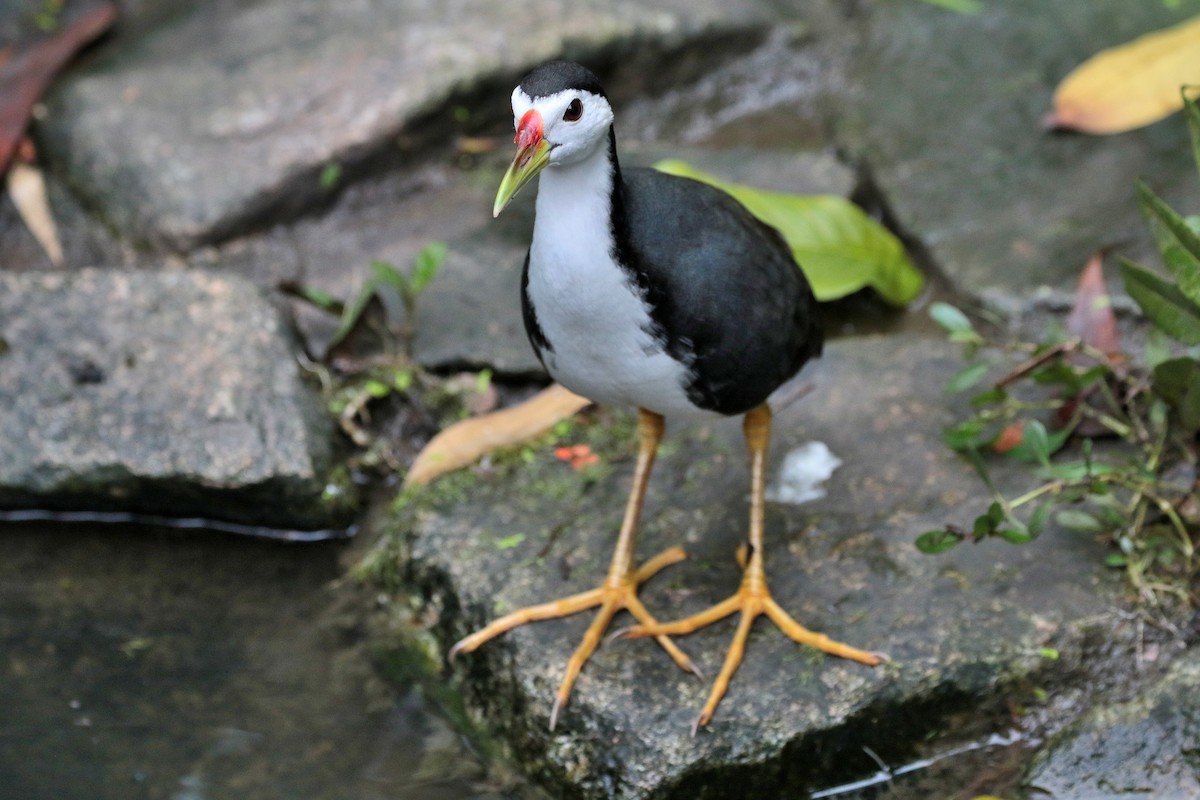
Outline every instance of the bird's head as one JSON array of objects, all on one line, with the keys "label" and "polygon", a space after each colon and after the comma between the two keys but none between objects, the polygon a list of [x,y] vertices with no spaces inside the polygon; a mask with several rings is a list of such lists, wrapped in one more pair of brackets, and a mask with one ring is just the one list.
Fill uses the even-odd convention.
[{"label": "bird's head", "polygon": [[518,151],[501,181],[492,213],[497,216],[522,187],[547,166],[575,164],[593,155],[598,147],[607,146],[609,130],[613,121],[612,108],[595,75],[579,64],[556,61],[541,65],[526,76],[512,93],[512,106]]}]

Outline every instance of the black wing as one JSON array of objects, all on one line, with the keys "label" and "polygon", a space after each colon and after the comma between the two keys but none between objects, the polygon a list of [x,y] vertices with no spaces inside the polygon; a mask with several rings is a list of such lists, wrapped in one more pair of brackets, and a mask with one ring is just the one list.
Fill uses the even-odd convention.
[{"label": "black wing", "polygon": [[726,414],[742,413],[764,402],[767,396],[822,350],[823,334],[812,290],[779,232],[755,218],[729,194],[700,182],[647,169],[624,170],[613,210],[614,239],[618,244],[617,260],[629,271],[651,309],[655,335],[663,342],[668,354],[693,368],[688,397],[700,407]]}]

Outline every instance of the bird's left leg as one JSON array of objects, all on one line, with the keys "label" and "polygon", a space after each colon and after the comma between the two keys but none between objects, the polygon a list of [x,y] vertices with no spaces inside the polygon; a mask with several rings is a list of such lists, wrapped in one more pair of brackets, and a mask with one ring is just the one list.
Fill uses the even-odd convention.
[{"label": "bird's left leg", "polygon": [[[595,650],[613,617],[621,610],[626,610],[642,625],[653,625],[657,622],[636,596],[638,587],[660,570],[685,558],[683,548],[672,547],[636,568],[634,561],[634,546],[637,526],[649,478],[664,428],[663,417],[642,408],[638,417],[639,450],[631,492],[608,573],[603,583],[597,588],[557,600],[516,610],[498,619],[455,644],[450,651],[451,659],[460,653],[471,652],[487,641],[525,623],[569,616],[593,607],[599,609],[580,644],[568,662],[564,677],[556,695],[550,718],[550,729],[554,729],[560,709],[566,704],[574,683],[584,664]],[[666,635],[655,634],[656,640],[681,668],[699,675],[699,671],[689,657]]]},{"label": "bird's left leg", "polygon": [[751,495],[748,552],[741,556],[743,575],[738,591],[731,597],[698,614],[678,621],[653,625],[638,625],[621,633],[626,637],[669,635],[685,635],[740,611],[741,617],[721,670],[692,732],[709,723],[743,657],[748,636],[755,619],[763,613],[796,642],[814,647],[824,652],[870,665],[877,665],[883,658],[878,654],[864,651],[833,640],[824,634],[811,631],[798,623],[774,601],[767,586],[764,564],[763,534],[766,454],[770,436],[771,411],[765,404],[747,412],[744,422],[744,432],[750,458],[751,476]]}]

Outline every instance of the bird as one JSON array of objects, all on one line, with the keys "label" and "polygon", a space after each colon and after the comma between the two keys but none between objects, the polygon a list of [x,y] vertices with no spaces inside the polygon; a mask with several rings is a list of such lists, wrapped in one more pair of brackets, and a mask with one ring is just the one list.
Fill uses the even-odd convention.
[{"label": "bird", "polygon": [[[620,610],[629,612],[637,623],[614,634],[626,638],[653,637],[682,669],[703,677],[695,662],[672,640],[740,612],[740,623],[692,732],[709,725],[740,663],[754,619],[764,614],[795,641],[873,667],[885,656],[837,642],[796,622],[770,595],[764,564],[764,494],[766,461],[772,418],[768,397],[822,351],[823,330],[814,293],[779,232],[756,218],[727,193],[701,182],[644,168],[625,168],[619,163],[612,105],[596,74],[579,63],[552,60],[531,70],[511,93],[517,152],[500,182],[492,211],[496,218],[522,187],[538,177],[533,233],[520,284],[523,319],[529,342],[551,378],[593,402],[637,409],[638,451],[630,493],[607,575],[597,588],[510,612],[454,644],[449,653],[453,659],[520,625],[599,609],[569,661],[549,715],[552,731],[578,676]],[[638,566],[635,562],[636,531],[648,482],[667,419],[710,420],[741,415],[750,466],[750,514],[747,541],[738,554],[743,579],[732,596],[702,612],[673,622],[658,622],[638,598],[638,587],[658,571],[685,558],[682,548],[674,546]]]}]

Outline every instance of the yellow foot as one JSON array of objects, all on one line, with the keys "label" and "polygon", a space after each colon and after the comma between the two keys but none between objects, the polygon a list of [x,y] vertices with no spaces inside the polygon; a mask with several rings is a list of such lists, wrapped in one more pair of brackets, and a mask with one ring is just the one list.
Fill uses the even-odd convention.
[{"label": "yellow foot", "polygon": [[[591,608],[600,607],[595,618],[567,665],[566,673],[556,695],[549,722],[550,730],[555,728],[558,714],[567,701],[574,683],[584,664],[596,648],[614,615],[621,610],[626,610],[644,626],[656,626],[657,622],[636,596],[637,587],[665,567],[683,560],[687,556],[681,547],[673,547],[661,553],[630,573],[609,578],[598,588],[546,603],[521,608],[502,617],[456,643],[449,652],[450,660],[462,653],[469,653],[496,636],[526,623],[569,616]],[[689,657],[664,634],[651,634],[681,668],[702,677],[701,673]]]},{"label": "yellow foot", "polygon": [[764,614],[797,643],[811,646],[826,653],[874,666],[888,659],[885,655],[866,651],[832,640],[827,635],[811,631],[798,623],[773,600],[764,580],[754,574],[756,570],[748,569],[736,594],[702,612],[677,621],[655,625],[643,623],[617,633],[622,638],[669,635],[686,635],[740,611],[741,617],[721,670],[715,681],[707,701],[692,729],[693,735],[712,720],[714,713],[743,657],[749,632],[756,618]]}]

